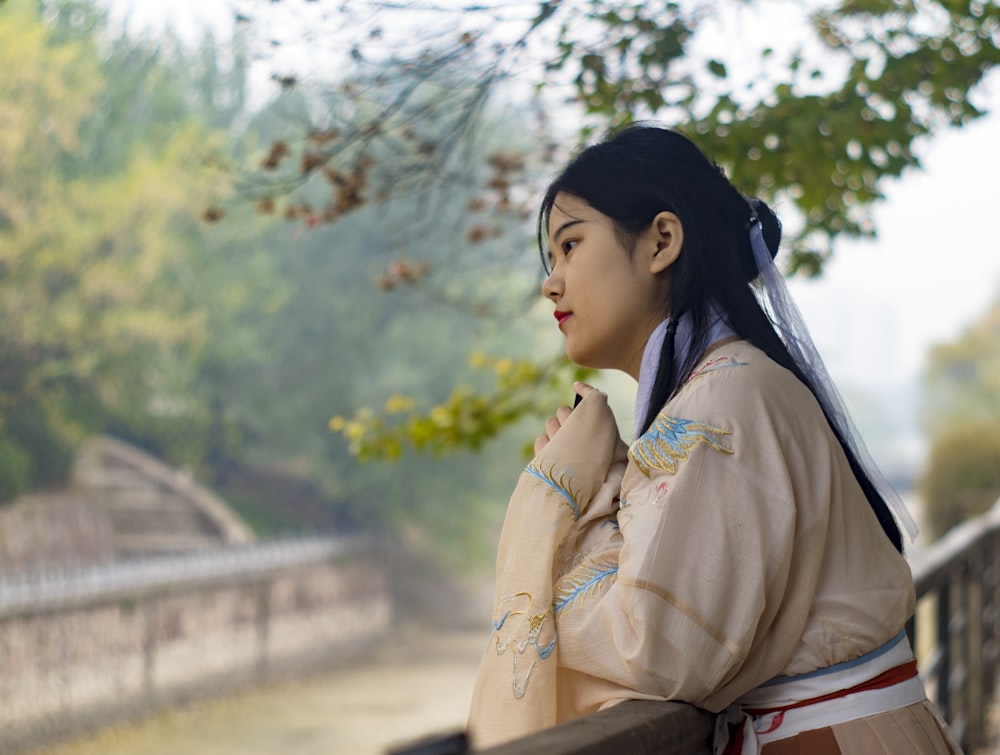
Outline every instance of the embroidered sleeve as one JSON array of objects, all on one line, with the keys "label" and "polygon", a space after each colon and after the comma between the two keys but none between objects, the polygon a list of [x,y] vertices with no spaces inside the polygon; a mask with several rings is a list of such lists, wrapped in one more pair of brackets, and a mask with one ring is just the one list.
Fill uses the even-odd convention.
[{"label": "embroidered sleeve", "polygon": [[[594,392],[582,402],[546,447],[525,469],[510,500],[498,548],[497,583],[490,642],[485,650],[474,690],[469,725],[477,749],[555,724],[557,712],[557,674],[560,643],[557,618],[605,589],[614,577],[615,563],[595,562],[577,574],[579,548],[587,546],[585,532],[617,536],[616,506],[627,455],[604,395]],[[563,580],[558,575],[574,572]]]},{"label": "embroidered sleeve", "polygon": [[[746,431],[694,417],[678,417],[664,412],[631,447],[618,516],[621,540],[611,579],[609,553],[602,561],[584,562],[561,583],[564,609],[554,615],[560,639],[560,664],[579,672],[646,695],[700,702],[730,679],[746,658],[758,629],[767,622],[765,600],[768,584],[782,580],[780,554],[787,552],[794,527],[794,512],[772,505],[783,497],[779,478],[766,487],[767,473],[747,468],[758,458]],[[598,582],[602,563],[608,575]]]}]

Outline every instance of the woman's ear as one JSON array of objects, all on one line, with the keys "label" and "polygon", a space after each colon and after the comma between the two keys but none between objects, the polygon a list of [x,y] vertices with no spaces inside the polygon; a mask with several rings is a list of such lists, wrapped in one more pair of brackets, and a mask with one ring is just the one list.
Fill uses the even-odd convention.
[{"label": "woman's ear", "polygon": [[648,240],[651,245],[650,272],[654,274],[658,274],[668,269],[677,259],[680,255],[683,247],[683,228],[679,218],[672,212],[664,211],[657,214],[653,220],[647,232],[649,236]]}]

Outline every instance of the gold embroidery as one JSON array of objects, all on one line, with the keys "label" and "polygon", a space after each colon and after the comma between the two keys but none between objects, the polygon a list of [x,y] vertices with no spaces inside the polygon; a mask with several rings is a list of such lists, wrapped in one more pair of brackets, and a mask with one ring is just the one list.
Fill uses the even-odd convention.
[{"label": "gold embroidery", "polygon": [[[548,658],[555,649],[556,641],[555,627],[553,622],[551,640],[545,645],[540,644],[539,638],[547,619],[553,618],[552,610],[548,609],[540,613],[527,615],[528,610],[508,610],[493,622],[497,656],[503,655],[509,648],[512,652],[512,692],[515,699],[520,699],[526,694],[528,683],[537,662]],[[523,640],[515,636],[519,630],[516,626],[506,639],[502,639],[500,633],[509,619],[516,616],[526,616],[528,630]],[[531,659],[528,669],[519,676],[518,667],[518,656],[523,654],[530,648],[534,648],[537,653],[538,659]],[[501,604],[520,598],[526,599],[529,606],[534,602],[532,596],[524,591],[516,594],[504,596],[501,600]]]},{"label": "gold embroidery", "polygon": [[705,444],[725,454],[733,454],[732,450],[722,445],[714,436],[730,435],[731,431],[692,421],[676,418],[661,414],[646,433],[635,442],[629,451],[629,459],[648,477],[653,469],[660,469],[672,474],[676,472],[678,463],[687,459],[689,451],[698,445]]}]

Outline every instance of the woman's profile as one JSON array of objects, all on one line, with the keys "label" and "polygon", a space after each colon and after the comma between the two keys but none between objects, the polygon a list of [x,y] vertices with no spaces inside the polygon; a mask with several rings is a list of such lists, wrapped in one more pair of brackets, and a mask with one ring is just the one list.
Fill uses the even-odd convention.
[{"label": "woman's profile", "polygon": [[468,727],[475,747],[494,745],[632,699],[681,700],[719,714],[715,752],[774,755],[794,753],[960,753],[924,691],[904,628],[914,609],[914,591],[900,527],[912,524],[859,443],[773,262],[782,235],[777,217],[765,203],[742,195],[687,137],[654,125],[636,125],[580,153],[551,184],[541,204],[538,234],[547,276],[543,284],[571,360],[583,366],[623,371],[638,382],[633,442],[625,444],[603,393],[578,383],[579,407],[562,407],[548,420],[510,501],[499,544],[492,632],[477,679]]}]

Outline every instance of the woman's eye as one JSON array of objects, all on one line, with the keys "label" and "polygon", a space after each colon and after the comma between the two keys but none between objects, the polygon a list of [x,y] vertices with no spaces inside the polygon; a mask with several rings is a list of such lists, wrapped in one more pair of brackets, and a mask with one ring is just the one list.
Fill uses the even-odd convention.
[{"label": "woman's eye", "polygon": [[567,255],[571,252],[578,242],[575,240],[567,240],[562,243],[562,250],[565,255]]}]

